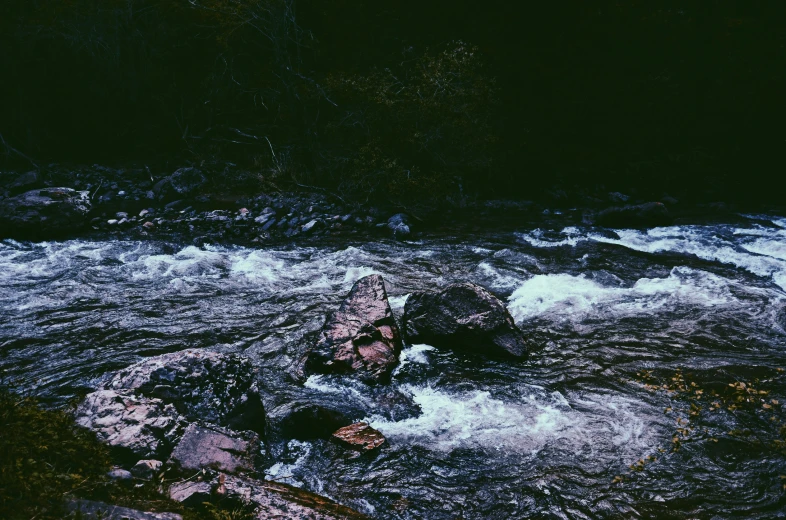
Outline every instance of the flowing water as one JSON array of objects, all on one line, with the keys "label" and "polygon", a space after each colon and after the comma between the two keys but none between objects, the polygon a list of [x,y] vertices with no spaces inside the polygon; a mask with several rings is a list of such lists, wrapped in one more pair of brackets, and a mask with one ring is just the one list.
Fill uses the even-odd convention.
[{"label": "flowing water", "polygon": [[[315,242],[276,248],[198,247],[151,241],[78,240],[37,243],[0,242],[0,365],[4,378],[58,406],[96,386],[107,373],[150,356],[194,346],[244,354],[257,364],[268,409],[291,398],[316,399],[384,432],[389,444],[374,456],[349,459],[329,442],[270,438],[266,476],[323,493],[378,518],[786,518],[786,455],[781,444],[784,419],[786,348],[786,218],[748,214],[732,223],[604,232],[590,228],[520,229],[475,235],[436,237],[408,243],[381,241],[347,243]],[[408,294],[466,279],[484,285],[500,296],[532,344],[532,354],[524,361],[495,361],[435,349],[428,345],[407,345],[390,385],[372,387],[342,377],[314,376],[298,381],[295,367],[322,324],[357,279],[373,272],[384,275],[394,312],[400,316]],[[759,389],[736,408],[725,401],[716,409],[709,395],[741,382]],[[669,392],[661,387],[685,379],[688,390]]]}]

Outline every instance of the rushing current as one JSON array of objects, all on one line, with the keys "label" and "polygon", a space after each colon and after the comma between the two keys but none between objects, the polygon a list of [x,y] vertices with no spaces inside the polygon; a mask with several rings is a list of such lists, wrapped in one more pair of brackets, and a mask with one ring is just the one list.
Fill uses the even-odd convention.
[{"label": "rushing current", "polygon": [[[377,454],[349,460],[326,441],[269,440],[266,477],[311,489],[381,519],[636,518],[786,518],[786,428],[781,404],[786,400],[786,218],[745,214],[728,223],[610,231],[578,227],[498,229],[491,233],[436,236],[418,241],[316,242],[257,248],[183,245],[158,241],[76,240],[38,243],[0,242],[0,366],[4,380],[60,406],[94,388],[106,374],[148,356],[194,347],[241,353],[255,361],[268,407],[297,396],[320,401],[380,430],[389,442]],[[532,345],[532,353],[524,361],[490,360],[421,345],[406,345],[390,385],[369,386],[348,378],[321,375],[298,380],[293,371],[330,311],[335,310],[356,279],[372,273],[383,274],[394,311],[400,317],[408,294],[469,279],[490,289],[502,299]],[[738,408],[724,392],[747,384]],[[672,391],[665,387],[685,379],[688,391]],[[716,391],[727,397],[716,408],[710,395]]]}]

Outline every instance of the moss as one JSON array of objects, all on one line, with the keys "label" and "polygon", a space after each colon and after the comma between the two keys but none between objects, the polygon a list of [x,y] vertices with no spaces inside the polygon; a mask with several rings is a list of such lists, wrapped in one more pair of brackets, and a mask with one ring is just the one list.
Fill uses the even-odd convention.
[{"label": "moss", "polygon": [[35,518],[43,520],[64,518],[65,514],[63,506],[67,498],[84,498],[141,510],[176,512],[182,514],[185,520],[244,520],[252,517],[250,511],[231,503],[227,506],[208,504],[198,508],[186,508],[162,495],[164,481],[160,478],[138,486],[128,487],[106,477],[113,463],[108,448],[99,441],[92,432],[76,425],[72,416],[66,410],[48,410],[39,406],[35,399],[18,395],[0,387],[0,518],[10,520]]}]

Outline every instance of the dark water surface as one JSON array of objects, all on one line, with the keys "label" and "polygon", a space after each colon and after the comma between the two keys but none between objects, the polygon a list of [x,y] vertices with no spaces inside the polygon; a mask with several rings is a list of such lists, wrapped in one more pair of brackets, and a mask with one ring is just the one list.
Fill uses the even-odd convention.
[{"label": "dark water surface", "polygon": [[[327,442],[271,439],[266,475],[325,494],[378,518],[786,518],[786,455],[777,444],[784,419],[786,347],[786,218],[750,215],[739,223],[659,228],[648,231],[616,230],[616,235],[583,228],[521,230],[476,236],[444,237],[409,243],[379,241],[350,245],[327,242],[277,248],[198,247],[159,242],[81,241],[34,243],[0,242],[0,367],[7,377],[56,405],[93,388],[106,373],[151,356],[195,346],[245,354],[257,364],[268,407],[295,397],[317,400],[370,423],[385,434],[389,443],[376,457],[347,460]],[[525,362],[492,361],[436,350],[427,345],[408,345],[390,386],[371,387],[339,377],[312,376],[304,383],[294,380],[294,367],[325,319],[357,279],[372,272],[384,275],[394,311],[400,316],[407,294],[465,279],[480,283],[503,298],[535,349]],[[741,381],[762,390],[737,409],[712,409],[711,392]],[[670,384],[683,375],[695,384],[682,394],[645,386]],[[644,459],[641,472],[628,467]],[[690,403],[702,408],[692,416]]]}]

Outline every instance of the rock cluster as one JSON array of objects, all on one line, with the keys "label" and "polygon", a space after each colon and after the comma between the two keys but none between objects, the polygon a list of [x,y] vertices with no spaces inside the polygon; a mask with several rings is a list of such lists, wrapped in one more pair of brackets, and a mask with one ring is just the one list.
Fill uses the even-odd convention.
[{"label": "rock cluster", "polygon": [[87,215],[91,208],[88,193],[84,191],[80,192],[69,188],[44,188],[29,191],[0,201],[0,238],[14,238],[31,239],[50,238],[78,230],[85,225]]}]

